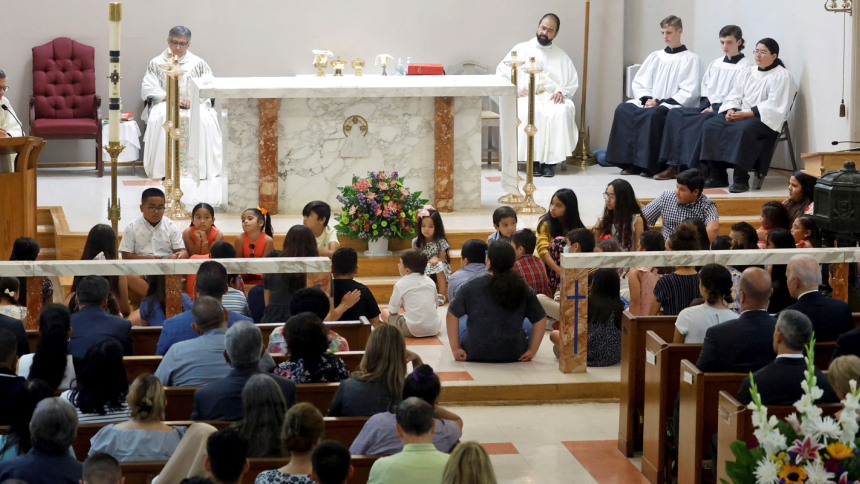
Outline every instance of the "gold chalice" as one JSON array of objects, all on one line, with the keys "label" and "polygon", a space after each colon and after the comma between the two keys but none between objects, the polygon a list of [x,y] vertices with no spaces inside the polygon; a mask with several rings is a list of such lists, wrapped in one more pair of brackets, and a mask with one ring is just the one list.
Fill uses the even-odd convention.
[{"label": "gold chalice", "polygon": [[314,67],[318,68],[317,77],[324,77],[325,73],[324,71],[328,64],[327,55],[323,54],[317,54],[315,60]]},{"label": "gold chalice", "polygon": [[343,68],[347,65],[346,61],[344,61],[338,58],[338,59],[331,61],[331,66],[335,69],[335,73],[334,76],[343,76],[342,72]]},{"label": "gold chalice", "polygon": [[362,76],[362,70],[366,63],[358,58],[356,60],[351,62],[352,67],[356,70],[355,76]]}]

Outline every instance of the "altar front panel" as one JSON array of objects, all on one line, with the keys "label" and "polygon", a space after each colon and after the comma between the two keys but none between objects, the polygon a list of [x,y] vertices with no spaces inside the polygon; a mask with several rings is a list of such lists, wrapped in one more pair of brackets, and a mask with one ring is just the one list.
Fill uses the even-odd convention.
[{"label": "altar front panel", "polygon": [[[396,171],[406,178],[406,184],[412,191],[422,191],[422,197],[434,202],[434,97],[360,97],[356,98],[280,98],[278,137],[279,212],[300,212],[304,205],[311,200],[325,200],[336,212],[341,205],[336,199],[339,187],[351,183],[353,175],[363,176],[369,171]],[[238,212],[258,204],[258,123],[259,111],[257,99],[225,99],[224,153],[228,183],[227,208],[229,212]],[[481,97],[454,97],[454,205],[456,210],[480,209],[481,143]],[[349,137],[362,137],[367,149],[367,157],[350,157],[344,148],[347,141],[343,128],[345,120],[354,115],[362,116],[367,122],[367,134],[363,137],[357,125],[350,131]]]}]

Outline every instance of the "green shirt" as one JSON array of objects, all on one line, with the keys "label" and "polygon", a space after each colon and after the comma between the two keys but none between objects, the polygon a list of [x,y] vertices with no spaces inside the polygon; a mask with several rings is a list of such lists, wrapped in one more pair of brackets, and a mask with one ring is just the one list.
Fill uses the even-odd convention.
[{"label": "green shirt", "polygon": [[379,459],[373,465],[369,475],[368,484],[408,483],[413,484],[440,484],[449,455],[438,451],[433,444],[411,444],[405,445],[401,453]]}]

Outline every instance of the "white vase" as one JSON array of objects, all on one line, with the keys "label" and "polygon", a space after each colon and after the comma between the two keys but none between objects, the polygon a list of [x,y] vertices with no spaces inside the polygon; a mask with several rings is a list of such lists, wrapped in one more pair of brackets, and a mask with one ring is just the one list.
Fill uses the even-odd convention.
[{"label": "white vase", "polygon": [[389,240],[385,238],[381,238],[375,241],[368,241],[368,245],[369,249],[366,255],[375,256],[384,256],[389,254],[388,248]]}]

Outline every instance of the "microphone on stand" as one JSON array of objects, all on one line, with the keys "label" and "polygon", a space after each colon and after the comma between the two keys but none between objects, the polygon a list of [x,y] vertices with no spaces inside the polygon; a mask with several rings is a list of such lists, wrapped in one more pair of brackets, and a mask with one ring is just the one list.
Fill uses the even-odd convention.
[{"label": "microphone on stand", "polygon": [[0,107],[1,108],[5,111],[11,114],[21,128],[22,134],[23,136],[24,131],[23,126],[15,115],[13,111],[9,110],[9,108],[5,105],[7,104],[1,104]]},{"label": "microphone on stand", "polygon": [[[860,144],[860,141],[831,141],[831,145],[835,145],[847,143],[850,144]],[[860,148],[853,148],[851,149],[843,150],[845,151],[860,151]]]}]

